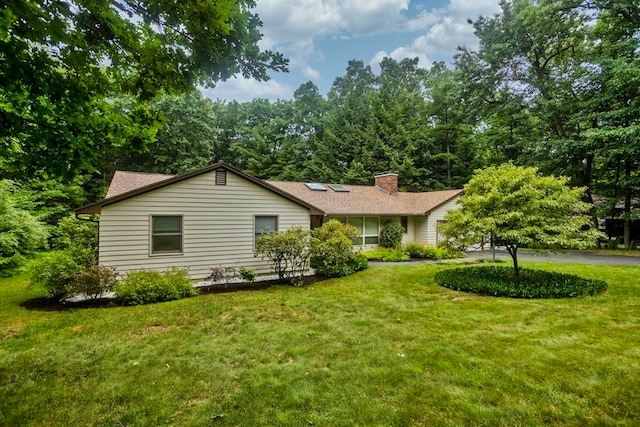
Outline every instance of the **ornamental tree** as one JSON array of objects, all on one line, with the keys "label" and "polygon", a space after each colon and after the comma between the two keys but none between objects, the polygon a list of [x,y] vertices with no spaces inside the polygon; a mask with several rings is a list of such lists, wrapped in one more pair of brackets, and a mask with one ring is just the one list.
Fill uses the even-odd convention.
[{"label": "ornamental tree", "polygon": [[517,252],[520,247],[530,248],[540,253],[555,252],[570,249],[582,249],[591,247],[602,234],[598,231],[590,227],[589,204],[581,201],[585,189],[567,187],[568,177],[541,176],[535,167],[521,167],[508,163],[479,170],[464,187],[464,192],[459,201],[461,208],[449,212],[445,218],[446,222],[439,228],[439,232],[448,238],[455,246],[464,247],[478,243],[483,239],[491,237],[495,245],[505,246],[513,261],[515,276],[519,276]]}]

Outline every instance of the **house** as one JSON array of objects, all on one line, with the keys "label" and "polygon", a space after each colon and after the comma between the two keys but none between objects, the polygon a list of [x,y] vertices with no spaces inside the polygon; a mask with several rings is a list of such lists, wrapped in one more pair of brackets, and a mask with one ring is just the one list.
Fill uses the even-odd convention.
[{"label": "house", "polygon": [[333,218],[354,225],[362,234],[361,245],[377,245],[380,229],[389,220],[399,221],[405,229],[403,240],[437,244],[436,225],[454,205],[462,190],[415,193],[398,192],[398,175],[387,173],[376,176],[374,186],[368,186],[272,181],[264,181],[251,176],[222,162],[179,176],[118,171],[114,176],[105,199],[75,210],[76,214],[100,214],[99,244],[99,263],[114,267],[121,273],[139,269],[165,269],[170,266],[187,267],[193,279],[202,279],[209,275],[212,266],[253,268],[258,274],[269,274],[270,266],[254,253],[255,242],[262,232],[284,230],[296,225],[312,229]]}]

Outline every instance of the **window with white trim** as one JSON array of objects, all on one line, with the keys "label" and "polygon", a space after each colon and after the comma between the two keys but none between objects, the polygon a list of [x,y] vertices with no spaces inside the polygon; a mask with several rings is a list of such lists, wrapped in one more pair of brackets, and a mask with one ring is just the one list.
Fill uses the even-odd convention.
[{"label": "window with white trim", "polygon": [[255,216],[254,223],[254,244],[256,243],[261,235],[268,232],[278,232],[278,216]]},{"label": "window with white trim", "polygon": [[174,254],[183,252],[183,217],[180,215],[151,215],[151,254]]},{"label": "window with white trim", "polygon": [[354,226],[360,235],[360,237],[354,239],[354,245],[362,246],[365,245],[377,245],[379,242],[379,225],[380,217],[365,217],[359,216],[357,217],[336,217],[340,222]]}]

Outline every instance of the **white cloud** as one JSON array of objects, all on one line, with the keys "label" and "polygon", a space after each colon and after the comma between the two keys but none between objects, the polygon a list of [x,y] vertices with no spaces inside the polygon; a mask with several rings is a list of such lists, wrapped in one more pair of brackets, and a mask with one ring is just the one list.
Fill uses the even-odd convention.
[{"label": "white cloud", "polygon": [[291,87],[273,80],[269,80],[265,82],[261,82],[254,79],[248,79],[241,77],[236,77],[223,82],[218,83],[215,88],[199,88],[204,96],[216,100],[235,100],[239,102],[248,102],[255,98],[266,98],[272,101],[280,99],[292,99],[294,90]]},{"label": "white cloud", "polygon": [[[428,57],[441,56],[450,56],[455,52],[457,47],[463,45],[473,48],[477,47],[477,39],[473,33],[473,27],[466,21],[470,18],[475,20],[478,15],[492,15],[500,9],[497,0],[451,0],[447,8],[432,9],[431,11],[423,10],[413,19],[408,20],[405,27],[411,31],[424,30],[424,34],[417,37],[408,45],[396,48],[392,53],[387,55],[395,59],[400,59],[408,57],[420,57],[420,65],[427,67],[431,65]],[[379,52],[371,59],[372,63],[379,60],[382,54],[387,52]]]},{"label": "white cloud", "polygon": [[285,0],[262,0],[257,3],[255,11],[260,17],[264,24],[263,31],[268,43],[287,43],[296,42],[302,39],[313,39],[320,36],[346,34],[352,36],[372,34],[383,32],[395,27],[402,18],[402,13],[408,9],[409,0],[301,0],[297,1]]},{"label": "white cloud", "polygon": [[400,47],[389,53],[385,51],[380,51],[375,54],[369,63],[374,73],[380,73],[380,63],[386,56],[397,61],[400,61],[406,58],[418,58],[419,62],[418,63],[420,67],[427,68],[431,67],[432,61],[422,52],[404,47]]},{"label": "white cloud", "polygon": [[255,11],[264,23],[262,30],[265,35],[260,45],[263,49],[276,49],[285,52],[290,61],[290,69],[298,69],[307,77],[314,79],[321,79],[320,73],[307,63],[313,59],[322,59],[322,54],[315,49],[314,41],[320,37],[354,37],[384,32],[396,28],[403,18],[402,13],[408,9],[409,0],[302,0],[298,1],[282,0],[261,0],[257,4]]}]

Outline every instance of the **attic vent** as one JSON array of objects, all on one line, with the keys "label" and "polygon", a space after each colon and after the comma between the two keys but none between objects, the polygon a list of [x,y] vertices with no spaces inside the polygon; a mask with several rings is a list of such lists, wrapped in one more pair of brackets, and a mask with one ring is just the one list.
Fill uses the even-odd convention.
[{"label": "attic vent", "polygon": [[218,185],[226,185],[227,183],[227,171],[223,169],[218,169],[217,171],[216,169],[215,180],[215,184]]},{"label": "attic vent", "polygon": [[330,184],[328,185],[333,191],[338,192],[348,192],[351,191],[344,186],[345,185],[340,184]]},{"label": "attic vent", "polygon": [[316,183],[305,183],[305,187],[306,185],[310,190],[317,191],[327,191],[327,190],[322,184]]}]

